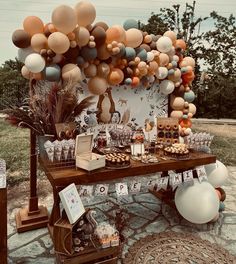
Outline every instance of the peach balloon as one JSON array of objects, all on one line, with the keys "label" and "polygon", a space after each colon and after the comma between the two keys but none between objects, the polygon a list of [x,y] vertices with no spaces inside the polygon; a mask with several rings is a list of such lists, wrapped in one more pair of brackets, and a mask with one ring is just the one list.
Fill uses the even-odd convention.
[{"label": "peach balloon", "polygon": [[81,70],[80,69],[77,65],[70,63],[65,65],[64,65],[62,69],[62,76],[63,80],[67,81],[78,82],[82,80]]},{"label": "peach balloon", "polygon": [[126,35],[126,33],[123,27],[119,25],[114,25],[113,27],[117,29],[118,29],[118,30],[120,34],[120,38],[118,42],[120,42],[125,43]]},{"label": "peach balloon", "polygon": [[81,26],[87,26],[93,23],[96,17],[96,10],[94,6],[89,2],[87,1],[81,1],[75,6],[75,10],[77,17],[77,23]]},{"label": "peach balloon", "polygon": [[195,66],[195,60],[191,57],[184,57],[183,60],[186,64],[186,66],[191,66],[193,69]]},{"label": "peach balloon", "polygon": [[171,117],[181,119],[183,115],[183,112],[182,111],[178,111],[174,110],[175,111],[172,111],[170,115]]},{"label": "peach balloon", "polygon": [[74,30],[75,38],[76,41],[79,47],[82,47],[87,45],[90,39],[90,34],[89,32],[85,27],[81,26],[79,27],[78,27]]},{"label": "peach balloon", "polygon": [[88,88],[90,92],[91,93],[97,95],[102,95],[106,90],[108,86],[107,80],[101,77],[97,76],[94,77],[90,79],[89,78],[88,84]]},{"label": "peach balloon", "polygon": [[71,41],[75,40],[75,33],[73,32],[71,32],[67,34],[68,39]]},{"label": "peach balloon", "polygon": [[114,26],[110,28],[109,27],[107,31],[106,32],[106,43],[108,44],[113,42],[114,41],[120,42],[124,41],[124,37],[125,37],[122,33],[122,32],[118,27]]},{"label": "peach balloon", "polygon": [[32,36],[37,33],[43,33],[44,31],[44,25],[41,19],[35,16],[28,16],[28,18],[27,16],[23,22],[23,24],[24,30]]},{"label": "peach balloon", "polygon": [[43,78],[43,76],[41,72],[37,73],[32,73],[30,74],[30,78],[37,80],[42,80]]},{"label": "peach balloon", "polygon": [[189,113],[193,113],[191,114],[194,115],[196,114],[196,106],[194,104],[190,103],[189,104]]},{"label": "peach balloon", "polygon": [[75,28],[77,24],[77,17],[74,9],[69,6],[65,5],[61,5],[54,9],[54,10],[51,18],[52,22],[58,31],[63,32],[61,33],[67,34],[73,31]]},{"label": "peach balloon", "polygon": [[174,74],[169,75],[168,78],[168,79],[173,81],[174,82],[179,82],[181,77],[181,72],[177,67],[174,71]]},{"label": "peach balloon", "polygon": [[151,43],[152,42],[152,38],[151,35],[146,35],[144,38],[144,43]]},{"label": "peach balloon", "polygon": [[170,106],[171,104],[172,109],[177,110],[183,110],[185,101],[184,100],[182,97],[175,97],[173,95],[170,102]]},{"label": "peach balloon", "polygon": [[169,37],[172,41],[173,45],[176,43],[177,37],[175,32],[171,31],[166,31],[164,34],[164,36]]},{"label": "peach balloon", "polygon": [[120,84],[123,80],[124,79],[124,75],[123,71],[118,68],[113,68],[110,72],[108,76],[108,82],[112,85],[116,85]]},{"label": "peach balloon", "polygon": [[159,58],[159,66],[165,66],[169,64],[169,56],[168,55],[164,53],[160,53]]},{"label": "peach balloon", "polygon": [[177,39],[175,44],[176,48],[180,48],[184,50],[186,50],[186,45],[185,41],[181,39]]},{"label": "peach balloon", "polygon": [[26,79],[30,79],[31,73],[25,65],[21,68],[21,73],[24,78]]},{"label": "peach balloon", "polygon": [[133,28],[132,28],[126,31],[126,46],[134,48],[138,47],[142,43],[143,39],[143,35],[141,31],[137,29]]},{"label": "peach balloon", "polygon": [[52,33],[56,32],[57,30],[53,24],[51,23],[49,23],[48,26],[49,31]]},{"label": "peach balloon", "polygon": [[32,47],[34,51],[39,52],[42,50],[40,49],[47,49],[48,45],[48,41],[47,37],[44,34],[40,33],[36,33],[38,34],[34,34],[31,39],[31,47]]}]

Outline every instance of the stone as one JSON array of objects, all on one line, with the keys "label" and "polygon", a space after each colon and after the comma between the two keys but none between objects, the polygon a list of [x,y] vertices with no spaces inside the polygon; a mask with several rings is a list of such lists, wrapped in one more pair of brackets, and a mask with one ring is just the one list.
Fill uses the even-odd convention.
[{"label": "stone", "polygon": [[150,193],[144,193],[146,194],[141,194],[134,197],[135,201],[138,202],[145,202],[157,204],[161,204],[161,201],[155,197],[155,196]]},{"label": "stone", "polygon": [[129,227],[133,229],[137,229],[142,227],[143,226],[148,223],[148,220],[140,217],[135,216],[135,217],[132,218],[129,222]]},{"label": "stone", "polygon": [[49,234],[47,234],[47,235],[40,238],[40,239],[43,243],[44,245],[47,249],[53,247],[53,243],[51,238]]},{"label": "stone", "polygon": [[160,213],[161,209],[161,205],[157,203],[153,204],[149,203],[141,203],[143,206],[155,212]]},{"label": "stone", "polygon": [[226,240],[236,240],[236,224],[233,225],[229,224],[224,224],[221,228],[221,237]]},{"label": "stone", "polygon": [[127,227],[125,227],[123,233],[124,237],[128,239],[130,237],[134,234],[134,231],[131,229]]},{"label": "stone", "polygon": [[55,259],[54,257],[52,258],[39,258],[31,260],[29,260],[28,259],[27,264],[55,264]]},{"label": "stone", "polygon": [[158,215],[158,214],[142,206],[141,204],[135,203],[136,204],[124,205],[124,206],[128,211],[128,212],[141,217],[144,218],[148,219],[149,220],[154,220]]},{"label": "stone", "polygon": [[45,249],[43,248],[42,247],[38,241],[33,241],[35,242],[30,243],[27,245],[23,247],[21,247],[14,251],[9,254],[10,257],[14,258],[18,257],[16,258],[28,257],[35,258],[45,252]]},{"label": "stone", "polygon": [[156,221],[149,224],[145,229],[147,232],[152,234],[153,233],[159,233],[164,231],[169,227],[169,223],[166,221],[164,217],[159,217]]},{"label": "stone", "polygon": [[234,214],[224,214],[224,223],[227,224],[235,224],[236,222],[236,215]]},{"label": "stone", "polygon": [[16,227],[12,225],[9,223],[7,225],[7,233],[8,237],[14,234],[15,232],[16,234]]},{"label": "stone", "polygon": [[48,234],[48,229],[46,228],[43,228],[39,229],[22,233],[19,234],[17,233],[12,236],[8,239],[8,248],[10,251],[17,248],[22,246],[26,244],[27,244],[40,236],[47,234]]}]

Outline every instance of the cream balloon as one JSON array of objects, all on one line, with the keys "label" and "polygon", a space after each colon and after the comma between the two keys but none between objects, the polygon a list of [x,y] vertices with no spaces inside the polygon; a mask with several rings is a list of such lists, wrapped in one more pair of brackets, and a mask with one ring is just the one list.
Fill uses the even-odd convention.
[{"label": "cream balloon", "polygon": [[77,83],[75,82],[80,82],[82,79],[81,71],[79,67],[77,65],[70,63],[65,65],[64,65],[62,69],[62,77],[64,81],[71,81]]},{"label": "cream balloon", "polygon": [[174,83],[172,81],[168,80],[163,80],[160,84],[160,92],[165,95],[171,94],[174,91],[175,87]]},{"label": "cream balloon", "polygon": [[196,106],[194,104],[190,103],[189,104],[189,113],[193,113],[191,114],[194,115],[196,114]]},{"label": "cream balloon", "polygon": [[184,57],[183,61],[185,62],[186,66],[191,66],[193,69],[195,66],[195,60],[191,57]]},{"label": "cream balloon", "polygon": [[205,169],[207,174],[209,183],[214,187],[216,188],[220,187],[224,184],[228,177],[229,176],[228,171],[225,165],[224,164],[217,160],[216,163],[207,165],[205,165]]},{"label": "cream balloon", "polygon": [[95,8],[90,2],[86,1],[80,1],[75,7],[75,11],[77,15],[77,21],[80,26],[87,26],[93,23],[96,17],[96,10]]},{"label": "cream balloon", "polygon": [[172,109],[177,110],[183,110],[184,108],[184,104],[185,102],[183,98],[181,97],[176,97],[172,96],[170,102],[170,106],[171,104]]},{"label": "cream balloon", "polygon": [[159,38],[156,43],[156,46],[159,51],[165,53],[169,52],[172,48],[172,42],[170,38],[165,36],[163,36]]},{"label": "cream balloon", "polygon": [[203,224],[208,222],[212,220],[216,215],[219,209],[219,199],[217,194],[215,190],[211,184],[207,182],[199,183],[198,179],[194,179],[194,185],[190,186],[181,185],[177,189],[175,195],[175,204],[178,211],[184,218],[190,222],[197,224]]},{"label": "cream balloon", "polygon": [[171,117],[181,119],[183,116],[183,112],[181,111],[176,110],[172,111],[170,115]]},{"label": "cream balloon", "polygon": [[33,73],[37,73],[41,72],[44,68],[46,63],[45,62],[44,58],[40,55],[36,53],[35,53],[28,55],[25,60],[25,65],[29,71]]},{"label": "cream balloon", "polygon": [[157,71],[156,70],[156,74],[155,74],[157,78],[163,80],[161,79],[165,79],[168,75],[168,69],[165,67],[159,67]]},{"label": "cream balloon", "polygon": [[25,65],[21,68],[21,72],[22,76],[26,79],[30,79],[31,74],[27,67]]},{"label": "cream balloon", "polygon": [[54,9],[54,10],[51,17],[53,25],[55,26],[57,30],[65,34],[67,34],[73,31],[75,28],[77,24],[77,17],[74,9],[69,6],[65,5],[61,5]]},{"label": "cream balloon", "polygon": [[31,39],[31,47],[32,47],[34,51],[39,52],[42,50],[40,49],[46,49],[48,45],[48,41],[47,37],[44,34],[40,33],[36,33],[38,34],[34,34]]},{"label": "cream balloon", "polygon": [[174,45],[177,39],[177,36],[175,32],[171,31],[166,31],[163,36],[169,37],[171,40],[173,44]]}]

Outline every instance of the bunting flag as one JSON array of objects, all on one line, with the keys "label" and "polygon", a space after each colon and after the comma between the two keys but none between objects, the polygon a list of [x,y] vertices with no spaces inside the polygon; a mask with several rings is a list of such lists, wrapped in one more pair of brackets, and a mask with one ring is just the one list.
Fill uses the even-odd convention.
[{"label": "bunting flag", "polygon": [[[79,186],[79,194],[81,198],[88,198],[94,196],[105,196],[109,195],[109,187],[114,184],[115,186],[115,192],[118,197],[125,196],[135,194],[149,190],[153,190],[158,191],[162,189],[166,191],[169,185],[173,191],[181,184],[189,185],[189,186],[194,184],[194,180],[193,170],[187,170],[181,173],[177,173],[173,171],[169,171],[167,176],[161,177],[161,173],[157,173],[152,176],[151,174],[149,178],[145,177],[137,178],[132,178],[126,182],[116,183],[101,183],[94,185],[85,185]],[[204,166],[200,166],[195,168],[200,183],[203,181],[207,181],[207,175]]]}]

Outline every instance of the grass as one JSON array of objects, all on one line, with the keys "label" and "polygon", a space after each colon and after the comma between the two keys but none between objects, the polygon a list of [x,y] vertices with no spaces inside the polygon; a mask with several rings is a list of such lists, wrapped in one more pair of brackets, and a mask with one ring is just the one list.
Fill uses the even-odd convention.
[{"label": "grass", "polygon": [[[8,184],[12,186],[29,179],[29,157],[30,153],[29,146],[29,130],[25,129],[16,128],[11,126],[5,122],[1,117],[0,119],[0,157],[6,161],[8,174]],[[236,143],[236,138],[229,137],[215,136],[211,147],[212,151],[217,157],[217,159],[224,163],[226,165],[231,165],[236,166],[236,153],[235,149]]]}]

